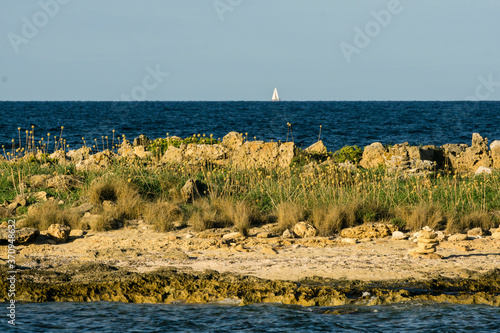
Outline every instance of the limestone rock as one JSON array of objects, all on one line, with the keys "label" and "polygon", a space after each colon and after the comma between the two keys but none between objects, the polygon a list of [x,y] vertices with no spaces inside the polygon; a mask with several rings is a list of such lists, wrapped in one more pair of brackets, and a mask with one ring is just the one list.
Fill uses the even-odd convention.
[{"label": "limestone rock", "polygon": [[280,144],[276,142],[250,141],[244,143],[241,147],[234,152],[231,158],[231,163],[238,168],[243,169],[261,168],[268,169],[282,168],[290,166],[291,162],[295,155],[295,145],[292,143],[284,143]]},{"label": "limestone rock", "polygon": [[487,142],[489,141],[485,138],[484,139],[477,133],[473,133],[472,142],[472,146],[464,150],[466,151],[462,153],[459,159],[459,170],[470,171],[475,172],[480,166],[487,167],[491,167],[492,163],[489,153]]},{"label": "limestone rock", "polygon": [[392,234],[392,238],[396,240],[403,240],[408,239],[409,236],[406,234],[400,231],[394,231]]},{"label": "limestone rock", "polygon": [[[39,230],[32,228],[20,228],[22,229],[17,229],[15,232],[15,243],[18,244],[22,244],[30,242],[34,242],[40,234]],[[8,228],[0,228],[0,244],[9,244],[9,239],[8,237],[10,233]]]},{"label": "limestone rock", "polygon": [[69,162],[66,158],[66,152],[63,150],[58,150],[49,155],[49,158],[53,159],[58,161],[58,164],[63,165],[68,163]]},{"label": "limestone rock", "polygon": [[349,244],[353,245],[358,243],[359,242],[358,239],[354,238],[343,238],[342,237],[341,242],[345,244]]},{"label": "limestone rock", "polygon": [[268,238],[270,237],[270,233],[266,232],[261,232],[257,234],[256,237],[259,238]]},{"label": "limestone rock", "polygon": [[42,202],[46,202],[48,200],[47,195],[48,194],[44,191],[41,191],[31,194],[31,198],[35,199],[37,201]]},{"label": "limestone rock", "polygon": [[226,163],[226,158],[227,150],[220,144],[209,145],[205,144],[188,144],[183,152],[182,160],[190,164],[199,165],[203,165],[209,162],[215,164],[222,165]]},{"label": "limestone rock", "polygon": [[381,165],[385,165],[385,159],[384,155],[385,155],[387,151],[384,147],[380,142],[375,142],[365,147],[363,153],[362,158],[360,162],[360,166],[364,168],[370,168],[377,167]]},{"label": "limestone rock", "polygon": [[492,161],[492,167],[496,169],[500,169],[500,140],[494,140],[490,145],[490,153]]},{"label": "limestone rock", "polygon": [[222,146],[230,150],[235,150],[239,148],[243,145],[244,140],[242,134],[235,132],[230,132],[224,136],[222,142]]},{"label": "limestone rock", "polygon": [[455,235],[451,235],[448,239],[448,241],[452,241],[453,242],[458,241],[462,241],[467,240],[468,236],[465,234],[453,234]]},{"label": "limestone rock", "polygon": [[29,180],[29,184],[30,183],[32,187],[45,187],[46,185],[47,179],[50,177],[47,175],[32,175]]},{"label": "limestone rock", "polygon": [[85,231],[81,230],[74,229],[70,230],[69,238],[70,237],[81,237],[85,235]]},{"label": "limestone rock", "polygon": [[78,185],[79,182],[75,177],[67,175],[57,175],[47,179],[47,187],[54,188],[60,190],[72,189],[73,188]]},{"label": "limestone rock", "polygon": [[397,230],[396,226],[384,224],[378,223],[380,224],[366,224],[358,226],[351,228],[347,228],[340,231],[340,236],[346,238],[354,238],[358,239],[369,238],[380,238],[384,237],[391,236],[393,232]]},{"label": "limestone rock", "polygon": [[198,180],[192,178],[190,179],[189,179],[181,189],[181,195],[184,201],[187,202],[191,202],[195,199],[200,197],[204,195],[207,188],[205,184]]},{"label": "limestone rock", "polygon": [[77,150],[72,150],[67,153],[66,154],[67,157],[71,158],[72,162],[76,164],[86,159],[90,156],[91,149],[88,147],[83,147]]},{"label": "limestone rock", "polygon": [[478,228],[474,228],[469,230],[468,229],[467,236],[472,237],[481,236],[485,236],[485,233],[483,229],[479,227]]},{"label": "limestone rock", "polygon": [[239,232],[235,232],[227,234],[226,234],[221,238],[226,239],[236,239],[242,237],[242,234]]},{"label": "limestone rock", "polygon": [[268,247],[264,247],[263,249],[262,247],[261,253],[271,255],[276,255],[278,252],[272,248]]},{"label": "limestone rock", "polygon": [[464,144],[446,144],[442,146],[441,145],[442,152],[443,150],[444,161],[444,165],[449,167],[454,170],[459,170],[460,168],[460,158],[461,156],[465,151],[468,147],[468,145]]},{"label": "limestone rock", "polygon": [[500,240],[500,229],[494,232],[492,232],[492,236],[490,236],[494,239],[496,239]]},{"label": "limestone rock", "polygon": [[287,229],[283,232],[282,237],[286,239],[294,238],[294,236],[293,232],[292,232],[288,229]]},{"label": "limestone rock", "polygon": [[312,153],[322,154],[326,154],[327,153],[327,149],[322,140],[319,140],[319,141],[313,144],[307,148],[306,147],[305,152]]},{"label": "limestone rock", "polygon": [[88,158],[77,163],[75,166],[77,170],[90,170],[109,167],[113,162],[113,160],[117,158],[118,155],[109,150],[104,150],[88,157]]},{"label": "limestone rock", "polygon": [[90,203],[87,202],[77,207],[70,208],[70,209],[72,212],[82,216],[86,213],[91,211],[94,206]]},{"label": "limestone rock", "polygon": [[318,235],[318,230],[312,225],[308,223],[304,222],[299,222],[295,224],[293,231],[298,237],[303,238],[310,237],[314,237]]},{"label": "limestone rock", "polygon": [[52,224],[48,229],[47,234],[53,238],[56,242],[61,243],[67,241],[68,238],[70,234],[71,228],[68,226],[60,224]]},{"label": "limestone rock", "polygon": [[183,161],[183,152],[181,148],[178,148],[172,145],[169,145],[163,156],[161,160],[161,162],[166,163],[182,163]]}]

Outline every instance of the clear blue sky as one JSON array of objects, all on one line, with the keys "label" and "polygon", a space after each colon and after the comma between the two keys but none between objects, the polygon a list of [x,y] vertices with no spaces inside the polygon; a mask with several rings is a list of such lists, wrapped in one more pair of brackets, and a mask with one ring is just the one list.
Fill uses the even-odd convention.
[{"label": "clear blue sky", "polygon": [[0,0],[0,100],[119,100],[123,99],[170,100],[269,100],[276,86],[283,100],[462,100],[473,97],[489,100],[500,100],[500,0],[383,0],[105,0]]}]

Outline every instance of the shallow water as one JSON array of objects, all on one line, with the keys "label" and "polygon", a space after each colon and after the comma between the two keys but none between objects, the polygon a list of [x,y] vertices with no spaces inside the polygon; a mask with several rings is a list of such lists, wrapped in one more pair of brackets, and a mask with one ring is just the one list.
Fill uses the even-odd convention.
[{"label": "shallow water", "polygon": [[[222,305],[218,304],[198,305],[130,304],[101,302],[91,303],[39,303],[17,304],[16,328],[10,327],[4,318],[0,324],[0,332],[12,332],[21,330],[23,332],[314,332],[388,332],[498,332],[500,325],[500,308],[482,305],[462,305],[419,303],[364,307],[354,306],[323,308],[313,307],[287,306],[275,304],[264,304],[245,306]],[[338,314],[324,314],[328,309],[330,313],[337,310]]]},{"label": "shallow water", "polygon": [[[11,140],[19,141],[18,127],[22,128],[21,145],[25,140],[25,130],[34,125],[37,140],[51,132],[52,138],[60,135],[60,127],[64,126],[63,136],[72,149],[83,146],[82,136],[92,145],[97,140],[100,150],[103,145],[103,136],[108,136],[108,143],[104,142],[104,147],[112,145],[113,128],[116,136],[125,134],[130,140],[142,133],[152,138],[165,137],[166,133],[183,137],[199,133],[221,138],[230,131],[247,132],[249,139],[269,140],[293,140],[300,147],[304,148],[315,142],[319,136],[319,126],[322,125],[321,137],[330,150],[336,150],[345,145],[357,145],[361,147],[377,141],[384,143],[399,143],[408,141],[412,144],[470,143],[474,131],[492,140],[500,138],[500,102],[490,101],[473,103],[469,102],[414,102],[180,102],[0,102],[0,145],[11,148]],[[291,132],[288,131],[287,123],[291,123]]]}]

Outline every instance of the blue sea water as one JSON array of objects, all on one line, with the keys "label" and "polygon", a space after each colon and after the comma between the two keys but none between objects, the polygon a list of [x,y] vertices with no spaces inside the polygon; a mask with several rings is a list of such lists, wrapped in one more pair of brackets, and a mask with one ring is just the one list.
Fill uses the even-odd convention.
[{"label": "blue sea water", "polygon": [[[329,308],[290,306],[275,304],[265,304],[245,306],[206,305],[127,304],[123,303],[93,302],[95,303],[59,303],[17,304],[16,328],[9,325],[5,317],[0,323],[0,332],[174,332],[441,332],[498,332],[500,327],[500,308],[483,305],[462,305],[417,303],[364,307],[352,306]],[[339,310],[340,314],[325,314],[325,310]]]},{"label": "blue sea water", "polygon": [[[230,131],[246,132],[250,141],[255,137],[259,140],[292,140],[300,147],[304,148],[318,140],[321,125],[321,137],[328,149],[334,151],[345,145],[365,146],[376,141],[384,143],[399,143],[407,141],[413,144],[471,143],[472,133],[477,132],[493,141],[500,138],[500,101],[472,102],[382,102],[369,102],[147,102],[0,102],[0,144],[8,148],[12,145],[11,140],[15,139],[18,146],[19,136],[18,128],[21,127],[21,142],[25,140],[24,131],[35,125],[35,135],[38,141],[43,135],[47,141],[47,133],[51,133],[52,139],[60,134],[60,127],[64,126],[63,136],[72,149],[83,146],[82,136],[89,143],[97,139],[102,149],[102,136],[109,136],[108,145],[112,144],[113,128],[116,136],[125,134],[130,140],[143,133],[151,138],[165,137],[166,133],[183,137],[199,134],[214,134],[215,138],[221,138]],[[288,131],[287,123],[291,123],[291,132]]]}]

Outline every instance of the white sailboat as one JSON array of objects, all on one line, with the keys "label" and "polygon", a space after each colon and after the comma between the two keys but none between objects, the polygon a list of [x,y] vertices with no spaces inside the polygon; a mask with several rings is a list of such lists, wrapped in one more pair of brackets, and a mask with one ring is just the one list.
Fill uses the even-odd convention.
[{"label": "white sailboat", "polygon": [[273,93],[272,100],[274,102],[280,101],[279,96],[277,90],[277,88],[275,88]]}]

